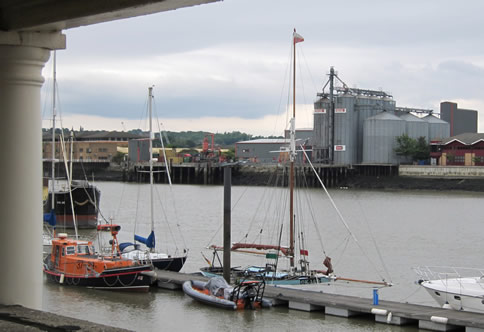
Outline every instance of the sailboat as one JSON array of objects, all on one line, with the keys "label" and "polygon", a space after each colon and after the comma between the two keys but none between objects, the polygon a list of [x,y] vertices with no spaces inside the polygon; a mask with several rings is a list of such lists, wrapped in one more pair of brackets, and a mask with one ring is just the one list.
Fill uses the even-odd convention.
[{"label": "sailboat", "polygon": [[[98,188],[87,181],[83,180],[68,181],[68,183],[57,183],[55,175],[55,167],[56,139],[55,135],[56,127],[56,54],[54,50],[53,63],[53,89],[52,112],[52,139],[51,148],[52,152],[51,167],[51,175],[50,184],[47,182],[47,194],[44,200],[44,221],[53,227],[60,226],[64,228],[96,228],[98,220],[98,215],[100,199],[100,192]],[[59,142],[63,143],[60,137]]]},{"label": "sailboat", "polygon": [[[149,87],[149,104],[149,130],[150,134],[149,139],[149,167],[150,189],[150,219],[151,231],[147,238],[135,234],[133,243],[129,242],[120,244],[123,257],[137,261],[148,262],[158,269],[179,272],[182,268],[187,258],[187,253],[186,249],[182,255],[172,255],[156,251],[155,248],[156,243],[155,238],[154,206],[153,181],[153,168],[152,147],[153,143],[152,110],[152,102],[153,98],[152,87]],[[149,250],[140,250],[140,243],[144,244]]]},{"label": "sailboat", "polygon": [[[256,279],[264,279],[267,284],[285,284],[292,285],[314,283],[321,283],[329,281],[333,270],[330,257],[326,257],[325,262],[326,270],[309,270],[309,263],[307,259],[308,253],[307,249],[301,248],[298,254],[295,249],[295,228],[294,201],[295,179],[295,163],[297,155],[295,132],[296,104],[296,44],[304,41],[304,38],[294,30],[292,39],[293,61],[293,102],[292,117],[290,121],[289,169],[289,241],[288,246],[282,246],[280,242],[282,235],[282,227],[279,238],[279,243],[273,244],[247,243],[233,243],[231,251],[258,254],[265,254],[266,260],[265,266],[250,266],[244,269],[236,268],[231,269],[236,278],[241,276],[250,277]],[[201,268],[201,273],[207,277],[211,277],[223,271],[221,267],[215,265],[215,260],[218,256],[217,251],[224,249],[213,245],[210,248],[214,250],[213,259],[208,267]],[[279,259],[288,258],[290,265],[289,271],[281,269]],[[300,266],[295,266],[297,261]]]},{"label": "sailboat", "polygon": [[[280,220],[276,220],[280,227],[271,234],[272,243],[268,244],[262,242],[262,235],[265,229],[261,228],[253,241],[247,238],[248,233],[241,242],[233,243],[230,251],[255,255],[265,256],[265,263],[261,266],[254,266],[231,268],[232,275],[236,279],[243,278],[264,279],[267,284],[288,285],[297,285],[325,283],[340,280],[371,284],[375,287],[391,286],[385,281],[372,281],[344,278],[335,275],[331,259],[323,250],[323,256],[322,262],[325,268],[319,269],[310,269],[309,252],[305,237],[306,233],[299,227],[302,218],[296,219],[296,181],[295,162],[304,159],[310,165],[341,219],[343,219],[331,198],[323,183],[313,166],[304,145],[297,141],[295,133],[296,105],[296,45],[305,39],[294,30],[292,38],[293,66],[292,116],[290,120],[290,133],[289,148],[284,150],[284,159],[289,161],[289,169],[286,174],[286,167],[282,167],[283,177],[288,177],[289,197],[285,193],[281,199],[281,207],[274,212],[267,213],[268,208],[273,207],[272,201],[276,200],[275,194],[270,195],[270,204],[260,210],[267,215],[257,219],[263,219],[262,223],[269,223],[267,218],[277,218],[282,217],[286,220],[287,216],[282,215],[282,211],[287,211],[287,198],[289,203],[289,228]],[[222,251],[223,247],[212,245],[208,247],[213,250],[213,258],[208,267],[200,268],[202,274],[210,278],[222,272],[222,266],[216,266],[215,262],[220,262],[217,251]],[[300,207],[297,215],[303,215]],[[280,181],[284,186],[286,178]],[[288,267],[281,267],[288,261]],[[284,232],[289,233],[284,237]],[[288,243],[282,244],[283,240]]]}]

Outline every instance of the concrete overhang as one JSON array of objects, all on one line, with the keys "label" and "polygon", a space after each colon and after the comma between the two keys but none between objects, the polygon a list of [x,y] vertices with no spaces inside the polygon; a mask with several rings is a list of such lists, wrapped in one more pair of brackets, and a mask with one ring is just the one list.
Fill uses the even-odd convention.
[{"label": "concrete overhang", "polygon": [[155,13],[214,2],[222,0],[94,0],[2,0],[0,3],[0,31],[57,31],[105,22]]}]

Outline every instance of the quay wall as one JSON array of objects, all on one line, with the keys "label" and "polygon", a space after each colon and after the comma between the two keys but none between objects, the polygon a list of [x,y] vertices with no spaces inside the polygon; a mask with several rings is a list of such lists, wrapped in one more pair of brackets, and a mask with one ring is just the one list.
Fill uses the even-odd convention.
[{"label": "quay wall", "polygon": [[438,166],[416,165],[399,165],[399,175],[403,176],[436,177],[446,178],[453,177],[459,177],[463,178],[472,177],[484,177],[484,167],[474,166]]},{"label": "quay wall", "polygon": [[[471,167],[458,166],[368,165],[341,166],[315,165],[318,174],[327,188],[391,190],[452,190],[484,192],[484,167],[475,166]],[[87,179],[91,181],[120,181],[149,183],[148,166],[141,164],[129,167],[104,163],[83,164],[74,163],[73,179]],[[223,168],[220,164],[200,163],[184,163],[177,165],[172,165],[170,172],[172,184],[223,185]],[[275,165],[265,165],[248,164],[234,166],[232,174],[232,185],[261,186],[268,185],[276,167]],[[309,187],[320,188],[319,181],[309,166],[296,166],[296,175],[304,176],[305,181]],[[154,168],[155,172],[154,179],[156,183],[168,183],[168,177],[163,163],[155,163]],[[56,177],[65,178],[64,164],[56,164]],[[44,179],[48,179],[50,175],[50,163],[46,162],[44,166]]]}]

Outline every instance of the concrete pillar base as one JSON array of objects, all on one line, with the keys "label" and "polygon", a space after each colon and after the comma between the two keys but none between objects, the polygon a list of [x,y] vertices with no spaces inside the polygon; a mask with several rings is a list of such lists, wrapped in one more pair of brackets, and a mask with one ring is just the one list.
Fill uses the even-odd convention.
[{"label": "concrete pillar base", "polygon": [[294,301],[289,301],[288,305],[289,309],[291,309],[309,312],[314,311],[318,311],[323,309],[323,307],[322,307],[307,303],[303,303]]},{"label": "concrete pillar base", "polygon": [[375,315],[375,321],[379,323],[384,323],[392,325],[399,325],[397,326],[407,325],[415,323],[417,323],[417,320],[409,319],[401,317],[395,316],[391,316],[391,320],[388,320],[388,315]]},{"label": "concrete pillar base", "polygon": [[343,317],[349,318],[350,317],[362,315],[362,313],[360,312],[344,309],[333,307],[327,307],[329,306],[325,307],[325,314],[334,316]]},{"label": "concrete pillar base", "polygon": [[453,331],[461,328],[460,327],[454,325],[437,323],[430,321],[423,320],[419,320],[419,326],[418,324],[419,329],[423,329],[435,331]]}]

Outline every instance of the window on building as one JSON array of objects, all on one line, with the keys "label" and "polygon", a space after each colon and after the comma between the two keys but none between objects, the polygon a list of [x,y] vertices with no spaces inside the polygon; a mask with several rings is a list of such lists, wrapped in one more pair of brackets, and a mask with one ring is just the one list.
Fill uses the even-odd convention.
[{"label": "window on building", "polygon": [[86,151],[87,153],[91,153],[92,152],[91,148],[87,148]]},{"label": "window on building", "polygon": [[454,162],[455,161],[457,163],[464,163],[465,161],[465,157],[463,156],[455,156]]},{"label": "window on building", "polygon": [[242,152],[247,153],[251,150],[248,149],[242,149]]},{"label": "window on building", "polygon": [[83,152],[83,148],[79,148],[79,152]]}]

